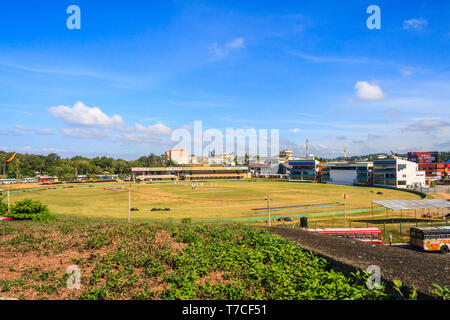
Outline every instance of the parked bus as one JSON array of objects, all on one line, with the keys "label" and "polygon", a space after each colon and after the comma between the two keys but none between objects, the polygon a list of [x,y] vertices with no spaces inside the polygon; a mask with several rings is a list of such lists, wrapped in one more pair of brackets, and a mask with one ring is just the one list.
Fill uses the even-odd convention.
[{"label": "parked bus", "polygon": [[0,184],[4,185],[9,184],[16,184],[16,179],[0,179]]},{"label": "parked bus", "polygon": [[381,245],[382,243],[381,230],[377,228],[330,228],[326,229],[306,229],[310,231],[323,234],[333,235],[338,237],[343,238],[361,241],[369,243],[373,243]]},{"label": "parked bus", "polygon": [[443,253],[449,252],[450,244],[450,227],[424,227],[420,228],[410,228],[410,244],[415,247],[419,248],[425,251],[440,251]]}]

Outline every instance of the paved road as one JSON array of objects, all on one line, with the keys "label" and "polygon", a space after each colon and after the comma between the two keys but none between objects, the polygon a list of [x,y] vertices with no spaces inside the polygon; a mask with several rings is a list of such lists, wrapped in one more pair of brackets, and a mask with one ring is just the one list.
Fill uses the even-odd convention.
[{"label": "paved road", "polygon": [[303,248],[317,253],[331,260],[333,266],[342,271],[351,271],[351,268],[366,270],[369,265],[378,265],[381,271],[381,275],[383,279],[388,281],[401,280],[405,286],[412,288],[413,285],[423,294],[430,295],[435,288],[431,285],[434,283],[444,286],[450,287],[450,254],[432,253],[419,251],[392,246],[393,247],[376,245],[314,233],[297,228],[287,227],[272,227],[267,229],[273,233],[282,237],[295,241]]}]

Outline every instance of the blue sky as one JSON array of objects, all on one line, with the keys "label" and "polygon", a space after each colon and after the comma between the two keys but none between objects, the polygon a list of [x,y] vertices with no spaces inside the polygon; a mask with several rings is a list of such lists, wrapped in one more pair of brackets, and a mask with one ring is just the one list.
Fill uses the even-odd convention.
[{"label": "blue sky", "polygon": [[[350,155],[374,152],[449,151],[450,144],[450,1],[272,1],[19,1],[6,0],[1,3],[0,22],[0,150],[45,154],[53,151],[65,156],[81,155],[90,156],[105,155],[130,159],[152,152],[160,153],[173,145],[169,135],[177,128],[190,128],[195,120],[202,120],[204,128],[280,129],[280,147],[292,148],[298,156],[304,153],[304,141],[308,136],[313,154],[321,156],[341,156],[346,146]],[[81,10],[81,31],[66,28],[67,6],[77,4]],[[381,30],[368,30],[366,8],[373,3],[381,8]]]}]

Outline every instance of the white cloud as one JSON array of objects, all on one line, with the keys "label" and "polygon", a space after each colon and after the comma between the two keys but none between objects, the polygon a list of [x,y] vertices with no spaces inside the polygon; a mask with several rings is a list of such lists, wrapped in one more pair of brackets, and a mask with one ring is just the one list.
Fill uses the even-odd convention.
[{"label": "white cloud", "polygon": [[388,108],[390,109],[385,110],[385,116],[388,118],[394,118],[399,116],[399,111],[393,108]]},{"label": "white cloud", "polygon": [[24,132],[35,133],[43,135],[53,135],[54,133],[52,129],[47,129],[49,128],[43,129],[37,129],[20,125],[15,125],[14,128],[14,130],[18,130],[20,132]]},{"label": "white cloud", "polygon": [[38,134],[47,135],[51,135],[55,134],[53,130],[51,129],[39,129],[36,131]]},{"label": "white cloud", "polygon": [[0,146],[0,150],[2,150],[8,152],[15,152],[26,153],[39,154],[60,153],[66,152],[67,150],[66,149],[48,148],[37,148],[29,146],[16,146],[12,147],[4,146]]},{"label": "white cloud", "polygon": [[237,38],[231,41],[226,44],[226,47],[234,49],[238,49],[243,48],[245,47],[245,43],[243,38]]},{"label": "white cloud", "polygon": [[110,140],[110,141],[114,140],[113,136],[111,132],[107,132],[103,130],[96,129],[74,128],[64,128],[60,130],[65,136],[74,137],[72,138],[89,139],[95,139]]},{"label": "white cloud", "polygon": [[411,69],[407,68],[402,68],[399,70],[402,75],[406,77],[411,76],[413,72]]},{"label": "white cloud", "polygon": [[368,83],[367,81],[358,81],[355,85],[356,90],[357,88],[357,96],[362,99],[367,100],[378,100],[382,99],[386,96],[385,95],[382,90],[378,85]]},{"label": "white cloud", "polygon": [[443,128],[446,128],[450,127],[450,123],[449,122],[437,119],[423,119],[409,125],[405,128],[404,127],[403,131],[408,132],[408,131],[421,132],[434,132]]},{"label": "white cloud", "polygon": [[33,128],[20,125],[15,125],[14,127],[19,130],[22,131],[24,131],[31,132],[35,130]]},{"label": "white cloud", "polygon": [[156,124],[147,126],[143,126],[139,124],[136,124],[135,128],[137,132],[146,133],[150,133],[158,135],[167,136],[171,134],[172,130],[168,127],[160,123]]},{"label": "white cloud", "polygon": [[172,146],[173,142],[173,141],[164,140],[159,137],[150,135],[143,133],[136,134],[130,133],[132,134],[124,134],[122,142],[129,144],[147,144],[161,146],[166,146],[164,147]]},{"label": "white cloud", "polygon": [[414,29],[415,30],[421,30],[427,26],[428,25],[428,21],[425,19],[409,19],[411,20],[407,20],[403,21],[403,29],[408,30]]},{"label": "white cloud", "polygon": [[233,40],[228,42],[223,46],[218,45],[218,43],[213,43],[211,47],[209,49],[211,53],[212,58],[216,60],[219,59],[226,57],[227,55],[233,51],[236,51],[245,48],[245,42],[244,38],[238,37],[240,38],[236,38]]},{"label": "white cloud", "polygon": [[67,107],[62,105],[49,108],[49,113],[54,116],[61,119],[68,124],[86,126],[98,126],[102,127],[109,128],[123,129],[124,125],[124,121],[119,115],[115,115],[109,116],[102,112],[102,110],[97,107],[90,108],[85,105],[81,102],[77,102],[73,108]]},{"label": "white cloud", "polygon": [[293,133],[297,133],[301,131],[300,130],[299,128],[295,128],[288,130]]}]

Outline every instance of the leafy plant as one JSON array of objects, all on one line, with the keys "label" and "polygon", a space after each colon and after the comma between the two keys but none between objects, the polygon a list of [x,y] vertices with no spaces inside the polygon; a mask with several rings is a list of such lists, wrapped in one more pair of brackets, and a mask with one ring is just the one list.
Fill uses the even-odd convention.
[{"label": "leafy plant", "polygon": [[444,300],[450,300],[450,289],[447,287],[442,287],[436,284],[433,284],[433,285],[436,289],[433,290],[432,293],[441,298]]},{"label": "leafy plant", "polygon": [[43,205],[40,201],[36,200],[29,199],[25,199],[15,203],[11,208],[11,212],[7,215],[17,220],[26,220],[43,221],[47,221],[53,218],[48,209],[46,205]]},{"label": "leafy plant", "polygon": [[4,202],[3,204],[3,197],[0,197],[0,216],[5,216],[8,210],[7,206]]}]

